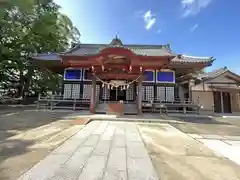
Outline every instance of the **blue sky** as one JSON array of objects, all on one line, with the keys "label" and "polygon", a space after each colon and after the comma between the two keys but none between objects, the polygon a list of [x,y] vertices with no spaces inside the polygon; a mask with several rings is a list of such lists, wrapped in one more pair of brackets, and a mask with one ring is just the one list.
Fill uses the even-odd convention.
[{"label": "blue sky", "polygon": [[240,74],[240,68],[238,68],[240,64],[240,13],[239,9],[240,5],[240,0],[147,0],[57,0],[53,0],[62,7],[61,12],[69,16],[81,33],[81,42],[86,43],[109,43],[117,33],[124,44],[165,44],[170,43],[173,51],[180,54],[185,54],[195,56],[214,56],[216,60],[210,69],[214,69],[226,66],[235,72]]}]

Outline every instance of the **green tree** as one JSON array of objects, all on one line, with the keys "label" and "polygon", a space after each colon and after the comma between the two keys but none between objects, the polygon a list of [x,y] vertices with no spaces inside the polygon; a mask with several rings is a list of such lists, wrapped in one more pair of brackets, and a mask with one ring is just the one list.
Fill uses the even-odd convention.
[{"label": "green tree", "polygon": [[[30,86],[35,87],[43,86],[52,90],[53,86],[48,83],[48,81],[59,80],[59,76],[42,70],[40,72],[38,68],[33,67],[31,59],[32,54],[38,53],[55,52],[60,52],[65,50],[73,43],[79,43],[80,35],[78,29],[74,26],[69,18],[58,11],[60,7],[51,0],[26,0],[22,1],[16,0],[1,1],[0,16],[1,16],[0,23],[0,81],[7,85],[14,83],[17,87],[19,96],[24,97],[29,92]],[[41,80],[45,80],[43,85]]]}]

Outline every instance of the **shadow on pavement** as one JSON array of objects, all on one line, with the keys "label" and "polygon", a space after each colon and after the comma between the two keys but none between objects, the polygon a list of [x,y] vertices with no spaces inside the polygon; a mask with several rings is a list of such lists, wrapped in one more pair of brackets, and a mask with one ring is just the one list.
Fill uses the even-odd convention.
[{"label": "shadow on pavement", "polygon": [[5,114],[12,113],[20,112],[25,110],[29,110],[36,109],[36,106],[14,106],[10,107],[8,106],[0,105],[0,116]]},{"label": "shadow on pavement", "polygon": [[57,121],[61,119],[69,114],[69,112],[55,112],[35,111],[20,111],[22,112],[18,112],[8,115],[1,115],[0,118],[0,142],[4,140],[21,132],[36,128],[41,126],[46,125],[55,121]]},{"label": "shadow on pavement", "polygon": [[10,157],[11,157],[15,156],[20,155],[27,152],[27,147],[33,145],[34,141],[30,140],[21,140],[15,139],[17,140],[7,140],[1,143],[0,144],[0,162]]},{"label": "shadow on pavement", "polygon": [[[21,170],[22,166],[24,167],[25,163],[26,165],[28,161],[32,161],[32,158],[25,158],[21,157],[26,155],[25,154],[31,151],[27,148],[32,145],[33,145],[34,141],[26,140],[21,140],[15,139],[17,140],[7,140],[1,143],[0,144],[0,179],[12,180],[18,178],[21,172],[18,171]],[[20,169],[16,172],[12,172],[11,169],[13,168]]]}]

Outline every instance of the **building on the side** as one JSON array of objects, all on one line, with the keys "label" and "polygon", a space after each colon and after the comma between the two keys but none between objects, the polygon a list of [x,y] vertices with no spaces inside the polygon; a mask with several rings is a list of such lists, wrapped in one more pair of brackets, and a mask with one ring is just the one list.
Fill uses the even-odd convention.
[{"label": "building on the side", "polygon": [[199,74],[195,77],[195,84],[192,89],[192,95],[194,100],[197,96],[199,100],[198,104],[199,103],[204,106],[204,112],[209,113],[213,112],[218,113],[230,113],[239,114],[240,110],[240,76],[232,72],[225,67],[210,72]]},{"label": "building on the side", "polygon": [[[165,45],[126,45],[122,43],[120,39],[116,37],[108,44],[78,44],[66,52],[60,53],[56,53],[40,54],[33,57],[34,63],[45,67],[54,72],[62,73],[64,78],[63,96],[62,100],[80,102],[81,99],[89,103],[89,108],[92,113],[96,113],[96,108],[101,104],[111,104],[111,109],[121,109],[120,104],[131,104],[136,107],[138,113],[142,112],[145,103],[178,104],[194,103],[202,106],[203,110],[221,112],[235,112],[240,111],[239,102],[238,85],[240,81],[239,76],[225,69],[222,73],[200,73],[205,68],[212,65],[214,57],[195,57],[178,54],[172,51],[169,44]],[[219,107],[219,102],[221,102],[221,107]],[[229,84],[233,85],[230,89]]]}]

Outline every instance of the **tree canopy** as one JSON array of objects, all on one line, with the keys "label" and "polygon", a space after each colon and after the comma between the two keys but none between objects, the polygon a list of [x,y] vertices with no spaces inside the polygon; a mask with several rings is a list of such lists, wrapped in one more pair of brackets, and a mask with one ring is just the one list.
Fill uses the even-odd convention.
[{"label": "tree canopy", "polygon": [[49,89],[53,90],[57,88],[57,86],[61,80],[61,75],[54,74],[48,71],[36,68],[32,66],[31,56],[36,53],[59,52],[66,50],[73,43],[79,43],[80,35],[78,30],[67,16],[59,12],[60,7],[51,0],[26,0],[22,1],[16,0],[6,0],[0,2],[0,79],[0,89],[4,87],[9,89],[13,87],[16,89],[18,97],[23,97],[31,91],[39,91]]}]

